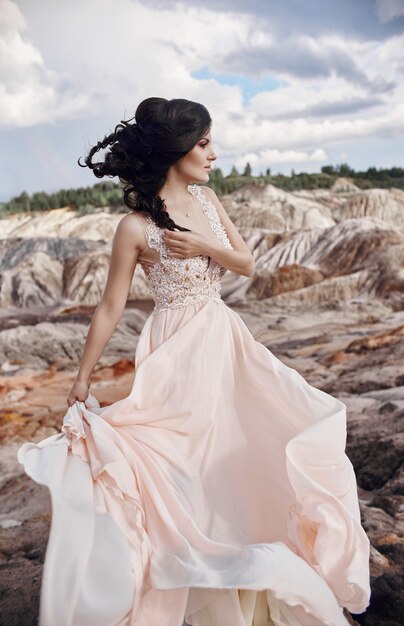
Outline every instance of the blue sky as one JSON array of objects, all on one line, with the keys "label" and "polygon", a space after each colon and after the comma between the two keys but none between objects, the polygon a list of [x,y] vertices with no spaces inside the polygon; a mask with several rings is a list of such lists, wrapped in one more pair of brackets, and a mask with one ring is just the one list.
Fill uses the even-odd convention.
[{"label": "blue sky", "polygon": [[192,73],[192,76],[197,79],[204,80],[213,79],[223,85],[233,85],[239,87],[243,97],[243,105],[248,106],[249,100],[256,94],[265,91],[271,91],[287,85],[286,81],[282,81],[268,76],[260,78],[246,76],[241,74],[225,74],[215,73],[215,71],[207,66],[206,66]]},{"label": "blue sky", "polygon": [[62,187],[86,186],[98,182],[90,171],[79,167],[76,159],[112,130],[118,121],[132,117],[139,102],[147,97],[184,98],[201,102],[209,109],[213,120],[212,135],[218,166],[227,175],[233,164],[242,169],[248,160],[255,174],[270,168],[272,172],[317,171],[325,164],[347,162],[355,168],[404,166],[404,0],[232,0],[188,0],[184,2],[161,0],[0,0],[0,200],[4,201],[24,191],[54,191]]}]

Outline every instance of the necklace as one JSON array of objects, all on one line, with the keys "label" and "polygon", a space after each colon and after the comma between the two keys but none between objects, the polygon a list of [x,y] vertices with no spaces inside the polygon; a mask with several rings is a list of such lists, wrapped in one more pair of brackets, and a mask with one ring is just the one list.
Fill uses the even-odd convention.
[{"label": "necklace", "polygon": [[[191,201],[193,205],[194,203],[194,198],[190,193],[191,197]],[[190,212],[186,212],[185,215],[188,217],[190,217]]]}]

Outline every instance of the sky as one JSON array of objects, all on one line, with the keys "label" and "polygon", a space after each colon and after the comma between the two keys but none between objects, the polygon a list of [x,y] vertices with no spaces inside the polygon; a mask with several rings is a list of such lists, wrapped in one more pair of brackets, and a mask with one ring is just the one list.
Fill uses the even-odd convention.
[{"label": "sky", "polygon": [[0,201],[6,201],[24,191],[32,192],[91,185],[99,181],[88,168],[80,168],[76,161],[124,119],[132,118],[139,103],[147,97],[184,98],[204,103],[213,119],[212,139],[217,158],[215,165],[227,175],[234,164],[241,172],[248,161],[255,175],[270,168],[272,173],[317,172],[324,165],[346,162],[357,170],[372,167],[404,166],[404,0],[190,0],[179,2],[172,0],[0,0]]}]

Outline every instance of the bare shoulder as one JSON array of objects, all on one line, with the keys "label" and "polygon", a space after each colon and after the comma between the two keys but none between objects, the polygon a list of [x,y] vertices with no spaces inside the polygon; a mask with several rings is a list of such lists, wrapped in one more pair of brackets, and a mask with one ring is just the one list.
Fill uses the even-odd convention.
[{"label": "bare shoulder", "polygon": [[143,251],[146,246],[146,238],[145,234],[146,220],[144,216],[134,212],[132,212],[125,215],[119,222],[115,232],[115,239],[119,239],[135,248],[139,251]]},{"label": "bare shoulder", "polygon": [[215,191],[211,188],[207,186],[203,186],[201,185],[200,187],[211,200],[215,205],[218,209],[222,216],[223,213],[227,214]]}]

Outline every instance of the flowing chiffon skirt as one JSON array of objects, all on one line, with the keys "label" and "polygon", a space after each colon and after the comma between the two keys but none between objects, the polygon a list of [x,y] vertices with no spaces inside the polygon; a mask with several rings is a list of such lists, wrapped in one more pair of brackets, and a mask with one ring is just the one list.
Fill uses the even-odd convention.
[{"label": "flowing chiffon skirt", "polygon": [[263,345],[255,340],[240,316],[219,299],[151,313],[142,330],[136,350],[134,382],[129,396],[102,408],[93,395],[67,409],[61,432],[36,444],[24,443],[17,456],[31,478],[51,489],[52,519],[41,589],[40,626],[182,626],[184,620],[193,626],[347,626],[342,607],[361,614],[369,604],[369,541],[361,524],[355,473],[346,452],[346,407],[342,402],[309,384],[298,372],[282,363]]}]

